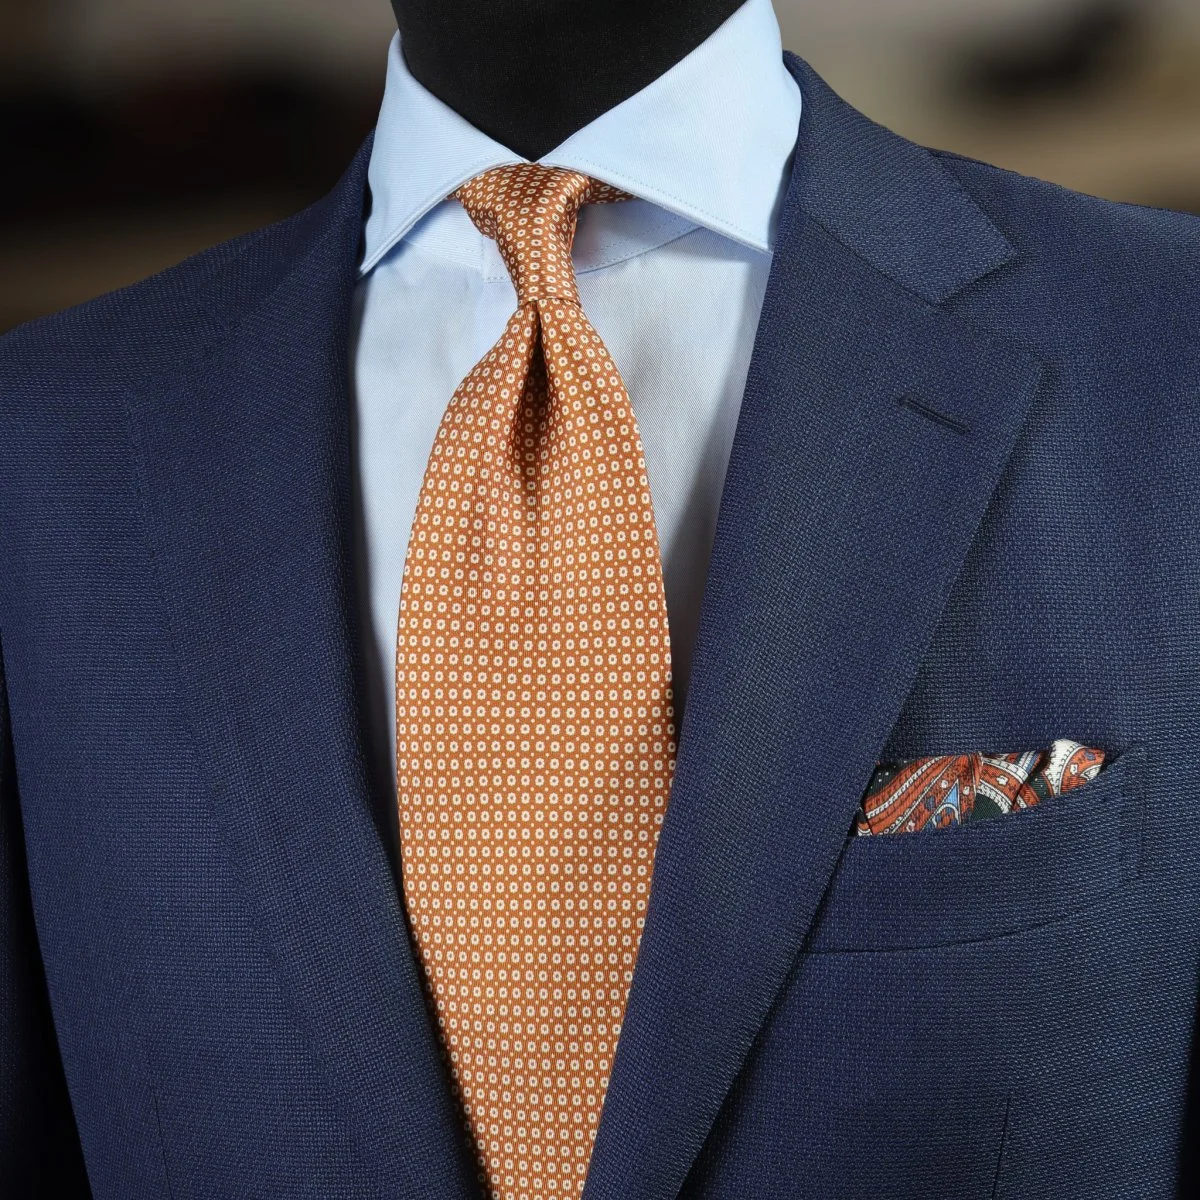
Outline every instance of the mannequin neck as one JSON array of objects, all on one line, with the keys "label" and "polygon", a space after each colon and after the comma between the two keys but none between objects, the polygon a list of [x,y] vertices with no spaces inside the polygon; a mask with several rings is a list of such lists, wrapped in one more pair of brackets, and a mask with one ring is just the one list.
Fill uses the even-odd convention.
[{"label": "mannequin neck", "polygon": [[392,0],[407,66],[419,83],[470,123],[524,158],[536,161],[576,131],[652,82],[700,44],[739,7],[743,0]]}]

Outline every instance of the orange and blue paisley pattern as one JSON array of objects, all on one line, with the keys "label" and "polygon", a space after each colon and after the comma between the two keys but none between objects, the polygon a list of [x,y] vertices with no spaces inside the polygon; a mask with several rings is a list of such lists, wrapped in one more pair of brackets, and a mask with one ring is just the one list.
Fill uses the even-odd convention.
[{"label": "orange and blue paisley pattern", "polygon": [[1043,799],[1075,789],[1094,778],[1104,766],[1104,752],[1066,739],[1055,741],[1048,750],[997,754],[981,753],[928,757],[877,765],[855,821],[858,835],[894,834],[946,828],[1037,806]]}]

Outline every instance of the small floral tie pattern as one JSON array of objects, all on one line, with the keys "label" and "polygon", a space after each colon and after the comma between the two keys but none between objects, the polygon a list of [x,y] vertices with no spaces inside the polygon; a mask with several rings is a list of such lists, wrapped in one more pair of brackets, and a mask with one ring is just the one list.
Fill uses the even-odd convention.
[{"label": "small floral tie pattern", "polygon": [[398,623],[396,666],[397,787],[406,909],[484,1185],[497,1200],[575,1200],[582,1191],[634,968],[675,760],[670,644],[659,548],[640,438],[624,384],[604,344],[581,309],[570,252],[581,205],[627,199],[627,194],[577,172],[519,163],[486,171],[454,192],[481,233],[496,240],[516,290],[517,307],[500,339],[458,387],[446,410],[427,466],[406,559]]},{"label": "small floral tie pattern", "polygon": [[1047,751],[1005,754],[978,753],[920,758],[876,766],[856,820],[856,832],[860,835],[897,834],[952,827],[1033,807],[1043,800],[1077,788],[1094,778],[1104,766],[1104,752],[1064,739],[1055,741]]}]

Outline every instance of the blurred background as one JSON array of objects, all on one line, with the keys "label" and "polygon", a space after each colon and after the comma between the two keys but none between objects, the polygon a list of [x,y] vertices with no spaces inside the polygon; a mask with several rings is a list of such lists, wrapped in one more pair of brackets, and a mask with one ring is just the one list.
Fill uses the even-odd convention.
[{"label": "blurred background", "polygon": [[[386,0],[0,0],[0,330],[141,278],[207,245],[289,214],[331,187],[375,119],[393,21]],[[787,46],[812,62],[840,92],[872,117],[910,137],[1110,198],[1200,212],[1200,4],[1195,0],[774,0]]]}]

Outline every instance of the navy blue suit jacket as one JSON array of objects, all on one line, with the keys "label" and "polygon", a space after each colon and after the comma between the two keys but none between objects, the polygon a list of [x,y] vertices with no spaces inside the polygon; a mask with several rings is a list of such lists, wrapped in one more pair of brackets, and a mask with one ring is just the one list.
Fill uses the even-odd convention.
[{"label": "navy blue suit jacket", "polygon": [[[1188,1188],[1188,1106],[1200,939],[1200,221],[1104,202],[905,142],[853,112],[790,55],[807,102],[720,513],[673,793],[658,853],[647,925],[585,1192],[586,1199],[1167,1197]],[[391,771],[364,718],[347,341],[369,151],[365,146],[333,193],[296,217],[204,253],[148,281],[15,331],[0,343],[0,1193],[106,1198],[335,1197],[464,1200],[477,1194],[400,903]],[[877,758],[1042,747],[1061,736],[1103,747],[1111,763],[1096,782],[1029,812],[927,836],[850,839],[854,811]]]}]

